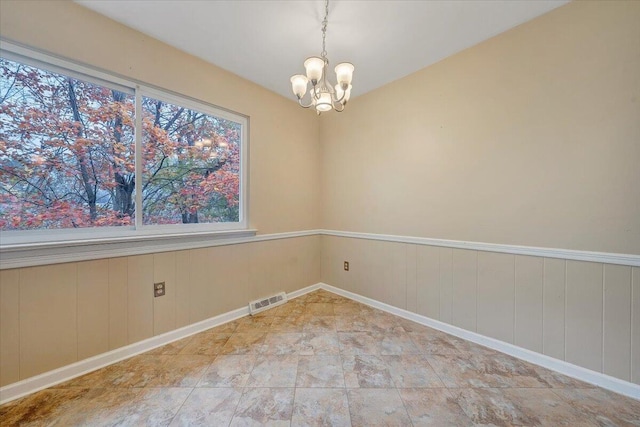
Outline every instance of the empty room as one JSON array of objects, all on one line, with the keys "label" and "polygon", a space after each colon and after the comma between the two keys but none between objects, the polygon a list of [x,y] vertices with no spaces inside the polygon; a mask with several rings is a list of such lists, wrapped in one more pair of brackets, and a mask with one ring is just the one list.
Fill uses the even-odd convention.
[{"label": "empty room", "polygon": [[0,426],[513,426],[640,426],[640,1],[629,0],[217,1],[197,0],[0,0]]}]

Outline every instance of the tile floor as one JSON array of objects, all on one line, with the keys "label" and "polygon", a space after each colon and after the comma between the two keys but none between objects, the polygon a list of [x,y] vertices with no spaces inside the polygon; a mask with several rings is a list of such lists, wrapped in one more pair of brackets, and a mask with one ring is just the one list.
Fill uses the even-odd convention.
[{"label": "tile floor", "polygon": [[480,425],[618,426],[640,425],[640,402],[606,391],[324,291],[315,291],[254,317],[245,317],[42,391],[0,407],[0,425],[43,426],[163,425],[180,426],[329,426],[457,426]]}]

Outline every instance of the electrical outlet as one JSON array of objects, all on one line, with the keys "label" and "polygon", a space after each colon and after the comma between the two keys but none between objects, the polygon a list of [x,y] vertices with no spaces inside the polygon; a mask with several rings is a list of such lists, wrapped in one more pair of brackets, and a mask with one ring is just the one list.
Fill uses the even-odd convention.
[{"label": "electrical outlet", "polygon": [[344,269],[345,271],[349,271],[349,263],[348,261],[344,261]]},{"label": "electrical outlet", "polygon": [[165,282],[160,282],[158,283],[154,283],[154,297],[158,297],[166,295],[165,294]]}]

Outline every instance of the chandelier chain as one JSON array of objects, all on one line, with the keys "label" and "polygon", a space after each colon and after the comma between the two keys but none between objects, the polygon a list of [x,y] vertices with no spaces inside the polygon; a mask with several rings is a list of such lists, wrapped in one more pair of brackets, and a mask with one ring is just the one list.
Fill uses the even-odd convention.
[{"label": "chandelier chain", "polygon": [[329,6],[329,0],[325,0],[325,14],[324,19],[322,22],[322,34],[323,32],[322,48],[321,57],[326,60],[327,53],[326,48],[326,34],[328,22]]}]

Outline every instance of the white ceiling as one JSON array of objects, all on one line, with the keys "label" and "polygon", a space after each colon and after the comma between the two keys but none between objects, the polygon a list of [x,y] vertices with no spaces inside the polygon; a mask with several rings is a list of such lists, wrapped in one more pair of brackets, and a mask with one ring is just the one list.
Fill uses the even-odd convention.
[{"label": "white ceiling", "polygon": [[[321,23],[324,13],[324,0],[275,1],[261,0],[228,1],[182,0],[75,0],[80,4],[177,48],[190,53],[293,100],[289,80],[292,74],[303,74],[303,60],[309,56],[319,56],[321,49]],[[354,64],[353,96],[365,93],[402,77],[565,4],[568,0],[438,0],[408,1],[399,0],[375,1],[331,0],[329,7],[329,21],[327,33],[327,53],[332,65],[348,60]]]}]

